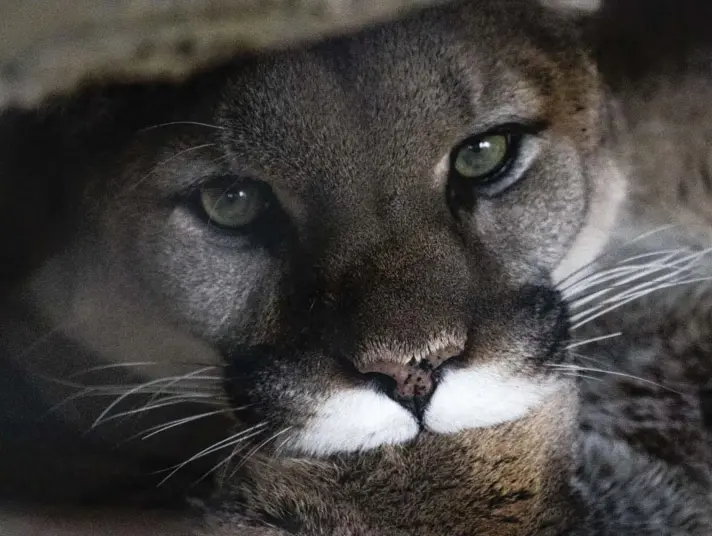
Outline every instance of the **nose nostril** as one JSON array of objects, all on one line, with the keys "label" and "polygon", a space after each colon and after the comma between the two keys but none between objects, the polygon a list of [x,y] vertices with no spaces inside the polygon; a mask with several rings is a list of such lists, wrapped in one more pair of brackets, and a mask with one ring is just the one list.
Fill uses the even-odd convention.
[{"label": "nose nostril", "polygon": [[433,390],[434,386],[431,371],[414,366],[391,362],[376,362],[362,368],[361,371],[366,374],[380,376],[382,384],[385,383],[388,387],[388,391],[401,398],[428,397]]},{"label": "nose nostril", "polygon": [[434,371],[447,361],[460,355],[462,351],[462,347],[451,345],[430,353],[427,357],[420,359],[413,358],[407,363],[387,359],[368,361],[359,365],[358,370],[372,379],[393,399],[404,405],[411,405],[416,402],[422,405],[432,394],[435,388],[435,382]]},{"label": "nose nostril", "polygon": [[390,396],[397,391],[398,385],[395,379],[388,375],[377,372],[371,372],[364,374],[368,379],[379,391],[389,395]]}]

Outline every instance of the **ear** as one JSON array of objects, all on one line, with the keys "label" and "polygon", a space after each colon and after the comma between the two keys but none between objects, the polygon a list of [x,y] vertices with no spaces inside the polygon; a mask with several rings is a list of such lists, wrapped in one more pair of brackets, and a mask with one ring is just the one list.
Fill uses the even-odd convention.
[{"label": "ear", "polygon": [[544,6],[559,11],[573,14],[586,15],[594,13],[602,7],[603,0],[537,0]]}]

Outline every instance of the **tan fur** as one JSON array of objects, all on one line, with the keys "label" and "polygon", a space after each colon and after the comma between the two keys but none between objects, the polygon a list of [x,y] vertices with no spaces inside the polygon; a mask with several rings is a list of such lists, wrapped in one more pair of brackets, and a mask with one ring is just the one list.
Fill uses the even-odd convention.
[{"label": "tan fur", "polygon": [[[577,403],[575,393],[571,386],[561,390],[536,412],[518,422],[489,429],[475,430],[448,437],[425,435],[415,444],[404,447],[389,447],[377,452],[323,461],[268,457],[250,460],[243,476],[229,482],[239,496],[240,515],[234,522],[241,523],[242,516],[280,520],[299,534],[332,534],[356,536],[416,534],[424,536],[485,534],[494,536],[557,535],[576,520],[575,506],[567,496],[567,481],[571,464]],[[206,533],[211,536],[233,536],[236,527],[225,521],[222,512],[218,517],[208,515]]]}]

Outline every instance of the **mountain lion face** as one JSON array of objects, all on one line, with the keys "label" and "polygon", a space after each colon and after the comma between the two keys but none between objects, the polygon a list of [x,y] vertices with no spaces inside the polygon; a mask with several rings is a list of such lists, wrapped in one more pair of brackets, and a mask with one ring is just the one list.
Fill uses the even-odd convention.
[{"label": "mountain lion face", "polygon": [[[545,365],[562,360],[568,336],[567,313],[560,292],[565,276],[597,255],[614,214],[621,186],[604,150],[606,115],[595,69],[577,44],[573,23],[528,1],[498,2],[464,2],[353,36],[302,49],[249,59],[162,96],[144,95],[127,105],[109,103],[110,144],[74,155],[72,174],[84,185],[75,206],[83,215],[72,245],[39,277],[34,291],[50,315],[82,317],[76,332],[89,344],[123,354],[126,360],[209,358],[224,363],[224,386],[238,420],[255,435],[293,453],[317,455],[368,450],[382,445],[410,443],[421,434],[447,434],[517,420],[556,394],[561,380]],[[176,332],[196,344],[168,344]],[[72,288],[60,296],[47,294],[49,288]],[[155,335],[157,325],[169,326],[162,336]],[[132,323],[131,336],[120,327]]]}]

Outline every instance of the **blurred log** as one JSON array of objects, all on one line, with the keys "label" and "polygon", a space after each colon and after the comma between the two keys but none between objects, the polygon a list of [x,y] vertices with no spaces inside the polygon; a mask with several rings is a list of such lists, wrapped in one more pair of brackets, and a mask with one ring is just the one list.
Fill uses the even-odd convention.
[{"label": "blurred log", "polygon": [[49,95],[70,90],[83,83],[101,80],[139,81],[164,79],[177,80],[197,69],[205,68],[237,53],[287,45],[301,41],[357,29],[364,25],[402,15],[406,11],[437,3],[443,0],[56,0],[52,2],[32,2],[25,0],[3,0],[0,6],[0,106],[33,104]]}]

